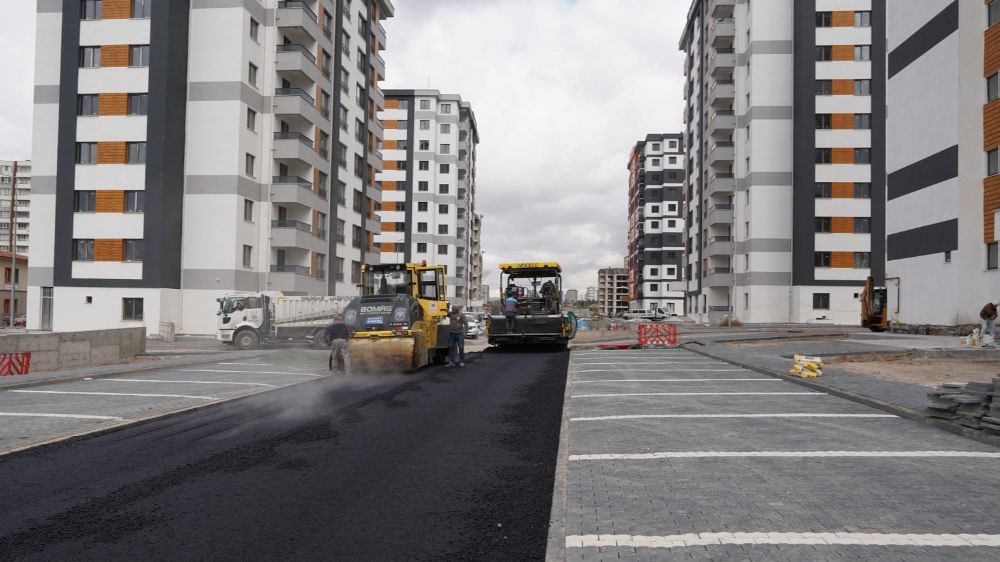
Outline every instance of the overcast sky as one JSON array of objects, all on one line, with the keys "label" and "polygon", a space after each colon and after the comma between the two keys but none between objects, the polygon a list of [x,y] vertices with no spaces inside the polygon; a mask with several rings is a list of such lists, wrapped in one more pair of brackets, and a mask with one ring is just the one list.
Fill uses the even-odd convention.
[{"label": "overcast sky", "polygon": [[[472,104],[480,129],[477,205],[484,218],[486,281],[495,291],[498,281],[498,262],[555,259],[564,266],[567,289],[595,286],[597,268],[620,265],[626,251],[627,156],[632,145],[650,133],[682,130],[682,56],[677,47],[689,0],[394,0],[397,15],[384,23],[387,33],[385,88],[429,88],[460,95]],[[0,0],[0,67],[7,78],[0,82],[0,159],[30,158],[35,0]]]}]

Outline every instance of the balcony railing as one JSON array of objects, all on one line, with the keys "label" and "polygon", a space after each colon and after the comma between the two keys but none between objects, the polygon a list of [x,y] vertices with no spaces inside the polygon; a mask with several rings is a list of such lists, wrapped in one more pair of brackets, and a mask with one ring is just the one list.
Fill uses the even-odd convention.
[{"label": "balcony railing", "polygon": [[733,210],[733,204],[728,204],[721,203],[710,206],[710,211],[724,211]]},{"label": "balcony railing", "polygon": [[315,99],[305,91],[299,88],[275,88],[275,96],[298,96],[305,100],[311,105],[315,106]]},{"label": "balcony railing", "polygon": [[316,279],[321,280],[325,280],[326,278],[326,271],[324,270],[316,270],[314,276]]},{"label": "balcony railing", "polygon": [[316,231],[315,236],[317,238],[322,240],[326,240],[327,238],[327,231],[322,229]]},{"label": "balcony railing", "polygon": [[291,273],[309,275],[310,271],[309,266],[281,264],[273,264],[269,267],[271,272],[280,273]]},{"label": "balcony railing", "polygon": [[273,176],[272,181],[273,184],[294,184],[310,190],[312,189],[312,183],[306,179],[296,176]]},{"label": "balcony railing", "polygon": [[301,231],[311,233],[313,228],[309,224],[295,220],[285,220],[275,219],[271,221],[271,226],[274,228],[294,228]]},{"label": "balcony railing", "polygon": [[280,9],[284,8],[293,9],[301,9],[312,20],[318,23],[318,16],[304,1],[290,0],[287,1],[283,0],[278,2],[278,8]]},{"label": "balcony railing", "polygon": [[316,57],[308,48],[300,44],[281,44],[277,46],[277,53],[288,52],[299,52],[314,65],[316,64]]},{"label": "balcony railing", "polygon": [[296,132],[274,132],[274,140],[297,140],[302,143],[311,148],[313,145],[313,141],[303,134]]},{"label": "balcony railing", "polygon": [[713,306],[708,306],[710,312],[731,312],[731,307],[727,305],[717,305]]}]

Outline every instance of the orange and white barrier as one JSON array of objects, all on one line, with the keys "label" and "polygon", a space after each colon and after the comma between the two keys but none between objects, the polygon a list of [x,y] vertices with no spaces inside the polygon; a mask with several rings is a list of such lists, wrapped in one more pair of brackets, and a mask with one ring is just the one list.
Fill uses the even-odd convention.
[{"label": "orange and white barrier", "polygon": [[667,323],[656,323],[654,324],[640,324],[638,327],[638,338],[639,344],[642,348],[651,347],[678,347],[678,335],[677,324]]},{"label": "orange and white barrier", "polygon": [[23,353],[8,353],[0,354],[0,376],[19,375],[26,375],[29,373],[31,358],[31,352],[25,352]]}]

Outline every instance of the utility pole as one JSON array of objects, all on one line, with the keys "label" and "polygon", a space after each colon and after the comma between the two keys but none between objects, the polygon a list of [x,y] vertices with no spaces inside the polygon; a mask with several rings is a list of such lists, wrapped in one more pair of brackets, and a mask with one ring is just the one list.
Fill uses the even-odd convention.
[{"label": "utility pole", "polygon": [[15,328],[15,306],[17,270],[16,268],[15,223],[16,200],[17,178],[18,161],[13,161],[13,168],[8,230],[9,238],[9,242],[8,246],[11,254],[11,275],[10,279],[11,285],[10,291],[9,324],[11,328]]}]

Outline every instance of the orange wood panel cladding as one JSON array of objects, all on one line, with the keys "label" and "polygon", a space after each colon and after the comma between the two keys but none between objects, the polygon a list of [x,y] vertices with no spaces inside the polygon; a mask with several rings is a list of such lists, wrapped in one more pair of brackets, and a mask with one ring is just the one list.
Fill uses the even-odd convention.
[{"label": "orange wood panel cladding", "polygon": [[396,181],[388,181],[382,180],[382,191],[394,191],[398,190]]},{"label": "orange wood panel cladding", "polygon": [[99,213],[123,213],[125,209],[124,198],[124,191],[120,190],[97,190],[95,193],[95,211]]},{"label": "orange wood panel cladding", "polygon": [[983,111],[983,128],[984,140],[983,149],[987,151],[1000,146],[1000,99],[992,101],[984,106]]},{"label": "orange wood panel cladding", "polygon": [[831,217],[831,233],[854,233],[854,221],[853,217]]},{"label": "orange wood panel cladding", "polygon": [[399,146],[397,140],[384,140],[383,143],[383,148],[386,149],[395,149]]},{"label": "orange wood panel cladding", "polygon": [[854,80],[848,79],[835,79],[837,80],[832,80],[831,89],[833,95],[854,95]]},{"label": "orange wood panel cladding", "polygon": [[831,150],[832,164],[854,164],[854,148],[833,148]]},{"label": "orange wood panel cladding", "polygon": [[1000,70],[1000,26],[994,25],[986,30],[984,34],[984,77],[987,77]]},{"label": "orange wood panel cladding", "polygon": [[385,109],[397,109],[399,106],[399,101],[396,99],[386,99],[385,102]]},{"label": "orange wood panel cladding", "polygon": [[984,242],[989,243],[994,242],[995,236],[994,211],[1000,210],[1000,176],[992,176],[984,180],[983,204],[984,214]]},{"label": "orange wood panel cladding", "polygon": [[122,164],[126,163],[126,143],[123,141],[112,141],[110,142],[101,142],[97,143],[97,164]]},{"label": "orange wood panel cladding", "polygon": [[832,60],[837,61],[854,61],[854,45],[832,45]]},{"label": "orange wood panel cladding", "polygon": [[129,45],[102,45],[100,50],[102,67],[125,67],[129,66]]},{"label": "orange wood panel cladding", "polygon": [[849,182],[835,182],[831,184],[831,194],[832,198],[854,198],[854,184]]},{"label": "orange wood panel cladding", "polygon": [[399,122],[396,120],[385,120],[384,122],[383,120],[384,129],[398,129],[399,127]]},{"label": "orange wood panel cladding", "polygon": [[854,113],[836,113],[831,115],[831,125],[833,129],[854,129]]},{"label": "orange wood panel cladding", "polygon": [[99,93],[98,114],[101,116],[125,116],[128,112],[128,94],[124,93]]},{"label": "orange wood panel cladding", "polygon": [[123,239],[94,239],[94,261],[114,262],[118,262],[122,261],[124,256],[123,249]]},{"label": "orange wood panel cladding", "polygon": [[393,243],[380,243],[379,248],[381,252],[394,252],[395,250],[395,244]]},{"label": "orange wood panel cladding", "polygon": [[382,211],[396,211],[396,202],[388,201],[383,201],[382,204]]},{"label": "orange wood panel cladding", "polygon": [[831,22],[833,27],[853,27],[855,22],[854,11],[833,11],[831,15]]},{"label": "orange wood panel cladding", "polygon": [[831,267],[836,268],[854,268],[854,256],[853,252],[831,252]]},{"label": "orange wood panel cladding", "polygon": [[130,19],[132,14],[131,9],[131,0],[103,0],[103,19]]},{"label": "orange wood panel cladding", "polygon": [[397,168],[397,161],[389,160],[387,160],[383,162],[383,169],[386,170],[396,170]]}]

